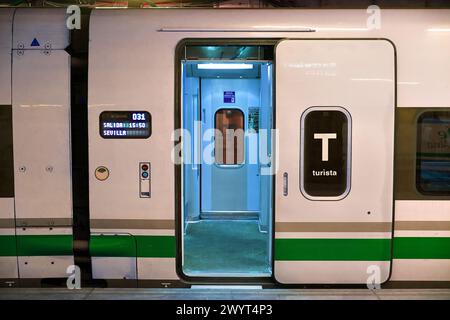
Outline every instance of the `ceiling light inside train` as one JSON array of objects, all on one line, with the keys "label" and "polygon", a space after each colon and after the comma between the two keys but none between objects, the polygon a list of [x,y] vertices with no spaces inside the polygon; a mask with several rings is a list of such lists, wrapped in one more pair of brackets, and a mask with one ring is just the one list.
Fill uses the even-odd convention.
[{"label": "ceiling light inside train", "polygon": [[208,69],[223,70],[227,70],[248,69],[253,69],[253,65],[252,64],[240,63],[208,63],[204,64],[200,64],[198,65],[198,69]]}]

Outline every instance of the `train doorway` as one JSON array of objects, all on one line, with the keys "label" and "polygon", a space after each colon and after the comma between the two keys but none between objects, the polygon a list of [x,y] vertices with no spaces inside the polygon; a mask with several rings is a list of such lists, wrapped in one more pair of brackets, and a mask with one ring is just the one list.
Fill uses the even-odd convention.
[{"label": "train doorway", "polygon": [[191,278],[251,278],[272,277],[272,205],[273,193],[272,142],[273,115],[272,96],[273,62],[269,59],[264,59],[264,49],[271,53],[273,49],[259,46],[200,46],[189,50],[208,55],[208,59],[185,59],[181,61],[181,126],[183,136],[181,174],[181,264],[183,276]]}]

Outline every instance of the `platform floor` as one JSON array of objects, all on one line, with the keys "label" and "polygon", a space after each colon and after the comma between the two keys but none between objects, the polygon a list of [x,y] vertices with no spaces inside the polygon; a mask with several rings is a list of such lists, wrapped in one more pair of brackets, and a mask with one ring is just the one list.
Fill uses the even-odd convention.
[{"label": "platform floor", "polygon": [[383,289],[379,290],[357,289],[264,289],[216,288],[166,289],[132,289],[94,288],[75,290],[48,288],[34,288],[30,289],[20,288],[1,288],[0,293],[0,300],[32,299],[43,300],[53,299],[60,300],[69,300],[73,299],[80,300],[355,300],[380,300],[417,299],[450,300],[450,289]]}]

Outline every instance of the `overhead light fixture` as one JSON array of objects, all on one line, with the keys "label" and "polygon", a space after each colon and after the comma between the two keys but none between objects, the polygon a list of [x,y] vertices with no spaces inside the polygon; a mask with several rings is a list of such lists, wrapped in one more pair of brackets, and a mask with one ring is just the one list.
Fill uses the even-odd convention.
[{"label": "overhead light fixture", "polygon": [[202,64],[198,64],[198,69],[207,69],[212,70],[210,69],[219,70],[227,70],[248,69],[253,69],[253,65],[252,64],[240,63],[204,63]]}]

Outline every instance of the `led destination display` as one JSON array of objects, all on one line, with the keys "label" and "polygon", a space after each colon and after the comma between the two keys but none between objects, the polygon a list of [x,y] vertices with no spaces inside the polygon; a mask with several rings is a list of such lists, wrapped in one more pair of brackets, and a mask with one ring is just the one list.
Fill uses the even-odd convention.
[{"label": "led destination display", "polygon": [[105,111],[100,114],[100,136],[106,139],[144,139],[150,137],[151,133],[151,116],[149,112],[143,111]]}]

